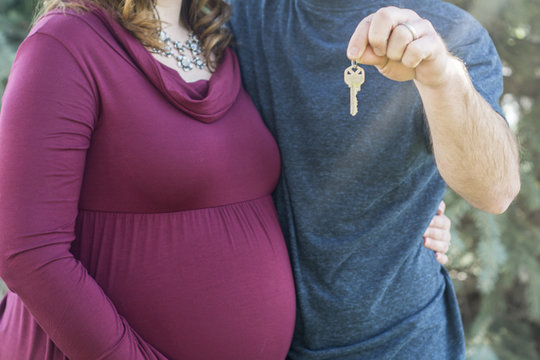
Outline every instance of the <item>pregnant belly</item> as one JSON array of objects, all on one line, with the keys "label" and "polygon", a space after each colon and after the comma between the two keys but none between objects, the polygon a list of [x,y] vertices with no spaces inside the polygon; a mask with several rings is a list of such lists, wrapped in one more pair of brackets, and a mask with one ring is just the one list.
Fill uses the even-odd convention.
[{"label": "pregnant belly", "polygon": [[79,256],[116,306],[119,312],[142,337],[170,359],[284,359],[291,341],[295,314],[294,288],[287,252],[275,214],[270,196],[257,200],[215,208],[160,214],[117,214],[81,211],[78,223]]}]

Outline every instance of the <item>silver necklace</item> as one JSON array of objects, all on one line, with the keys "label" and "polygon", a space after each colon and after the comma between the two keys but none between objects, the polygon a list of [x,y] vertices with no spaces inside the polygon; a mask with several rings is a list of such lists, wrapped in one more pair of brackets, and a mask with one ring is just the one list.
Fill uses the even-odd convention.
[{"label": "silver necklace", "polygon": [[[173,41],[165,31],[161,30],[158,34],[160,39],[165,45],[163,49],[153,49],[154,52],[162,56],[169,58],[174,58],[179,68],[183,69],[185,71],[190,71],[195,67],[202,69],[207,65],[200,55],[203,51],[202,47],[199,40],[193,32],[188,33],[188,39],[183,44],[179,41]],[[188,57],[186,49],[190,51],[191,55]]]}]

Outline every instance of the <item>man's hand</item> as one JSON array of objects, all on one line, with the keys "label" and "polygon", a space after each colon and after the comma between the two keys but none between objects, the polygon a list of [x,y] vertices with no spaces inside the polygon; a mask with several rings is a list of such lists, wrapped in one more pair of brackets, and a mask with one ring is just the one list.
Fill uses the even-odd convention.
[{"label": "man's hand", "polygon": [[442,265],[446,264],[448,260],[446,253],[448,252],[450,246],[451,236],[450,231],[451,221],[444,213],[446,206],[443,200],[441,201],[437,213],[433,218],[423,236],[424,238],[424,246],[429,249],[434,251],[437,261]]},{"label": "man's hand", "polygon": [[347,53],[349,58],[363,64],[376,66],[380,73],[390,79],[397,81],[415,80],[427,86],[437,87],[445,81],[446,69],[452,60],[456,60],[447,50],[444,42],[428,20],[422,18],[412,10],[393,7],[385,7],[363,19],[357,27],[349,42]]}]

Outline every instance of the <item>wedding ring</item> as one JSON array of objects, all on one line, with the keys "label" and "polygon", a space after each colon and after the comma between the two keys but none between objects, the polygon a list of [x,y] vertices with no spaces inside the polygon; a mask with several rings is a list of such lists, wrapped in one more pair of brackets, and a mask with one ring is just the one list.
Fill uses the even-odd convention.
[{"label": "wedding ring", "polygon": [[406,22],[401,23],[399,24],[402,25],[406,27],[409,30],[413,37],[413,41],[414,41],[418,39],[418,35],[416,29],[410,24]]}]

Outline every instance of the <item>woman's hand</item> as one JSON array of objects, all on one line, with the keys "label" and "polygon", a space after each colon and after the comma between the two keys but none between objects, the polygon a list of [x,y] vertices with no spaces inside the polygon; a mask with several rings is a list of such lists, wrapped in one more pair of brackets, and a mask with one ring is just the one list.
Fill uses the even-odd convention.
[{"label": "woman's hand", "polygon": [[446,205],[445,205],[444,201],[441,201],[437,213],[432,220],[423,236],[424,238],[424,246],[429,249],[434,251],[437,261],[442,265],[446,264],[448,258],[446,254],[449,250],[451,237],[450,231],[451,221],[444,213]]}]

